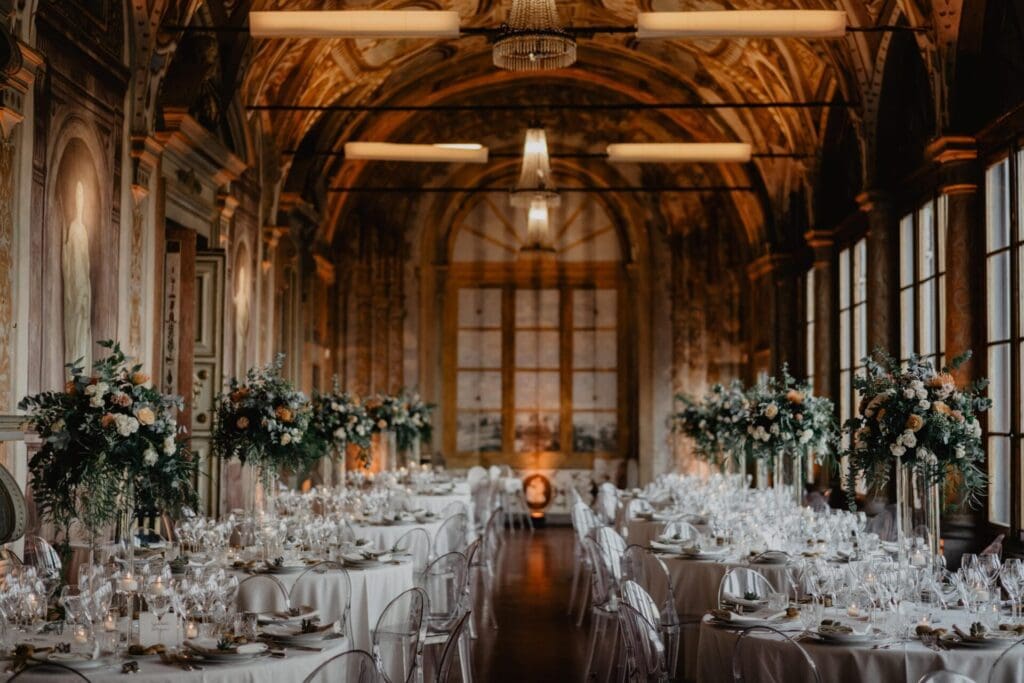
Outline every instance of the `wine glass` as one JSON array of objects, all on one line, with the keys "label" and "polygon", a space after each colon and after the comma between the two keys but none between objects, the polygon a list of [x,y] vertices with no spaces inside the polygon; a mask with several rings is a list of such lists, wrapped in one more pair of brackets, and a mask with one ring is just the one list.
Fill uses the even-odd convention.
[{"label": "wine glass", "polygon": [[998,555],[986,553],[978,556],[975,565],[981,576],[987,585],[990,593],[995,591],[997,581],[1001,570],[1001,561]]},{"label": "wine glass", "polygon": [[171,592],[169,587],[162,577],[158,576],[150,579],[145,587],[145,597],[148,608],[153,613],[156,618],[156,623],[153,628],[158,633],[164,629],[162,621],[163,617],[167,612],[171,605]]}]

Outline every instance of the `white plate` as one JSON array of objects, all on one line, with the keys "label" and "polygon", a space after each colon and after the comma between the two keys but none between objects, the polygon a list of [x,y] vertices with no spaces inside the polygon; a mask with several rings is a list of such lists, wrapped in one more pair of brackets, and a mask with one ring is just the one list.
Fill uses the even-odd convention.
[{"label": "white plate", "polygon": [[812,632],[823,642],[831,644],[853,645],[869,643],[875,640],[874,634],[870,632],[860,633],[855,632],[851,633],[824,632],[817,630]]},{"label": "white plate", "polygon": [[47,656],[47,660],[53,662],[78,670],[91,670],[98,669],[114,665],[118,660],[112,655],[108,654],[95,659],[81,653],[62,653],[52,652]]}]

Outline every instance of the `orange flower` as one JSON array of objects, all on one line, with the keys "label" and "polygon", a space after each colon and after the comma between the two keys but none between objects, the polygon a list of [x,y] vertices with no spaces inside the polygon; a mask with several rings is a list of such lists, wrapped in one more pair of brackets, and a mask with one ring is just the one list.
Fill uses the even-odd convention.
[{"label": "orange flower", "polygon": [[278,419],[283,422],[291,422],[293,418],[292,411],[288,407],[284,406],[280,406],[276,408],[275,413]]},{"label": "orange flower", "polygon": [[75,395],[77,392],[77,387],[75,381],[68,381],[65,385],[65,393],[69,395]]},{"label": "orange flower", "polygon": [[115,420],[114,415],[110,413],[106,413],[106,414],[102,416],[100,424],[104,428],[108,428],[113,425]]},{"label": "orange flower", "polygon": [[249,420],[246,416],[242,416],[237,419],[236,423],[236,427],[241,430],[247,429],[249,425]]},{"label": "orange flower", "polygon": [[141,407],[136,412],[136,417],[142,425],[150,425],[154,423],[156,418],[154,411],[148,407]]},{"label": "orange flower", "polygon": [[952,411],[946,403],[942,401],[932,401],[932,407],[935,412],[948,416],[951,415]]},{"label": "orange flower", "polygon": [[140,372],[136,372],[131,376],[131,380],[134,385],[140,385],[145,383],[150,379],[148,375],[144,373]]},{"label": "orange flower", "polygon": [[906,424],[906,429],[915,432],[919,431],[924,425],[924,421],[922,417],[915,414],[911,414],[908,418]]},{"label": "orange flower", "polygon": [[249,390],[246,388],[241,388],[231,393],[230,397],[233,402],[237,403],[241,401],[249,395]]},{"label": "orange flower", "polygon": [[876,417],[878,421],[882,421],[886,413],[886,409],[884,408],[880,408],[877,412]]},{"label": "orange flower", "polygon": [[787,398],[791,403],[798,404],[802,404],[804,400],[804,394],[796,389],[792,389],[787,392]]},{"label": "orange flower", "polygon": [[940,373],[929,380],[927,384],[930,388],[940,388],[944,386],[955,386],[955,381],[953,377],[950,373]]}]

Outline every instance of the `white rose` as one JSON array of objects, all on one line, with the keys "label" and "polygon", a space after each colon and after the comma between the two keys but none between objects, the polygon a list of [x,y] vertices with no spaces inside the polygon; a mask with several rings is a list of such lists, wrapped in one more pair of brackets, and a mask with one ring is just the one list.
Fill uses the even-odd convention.
[{"label": "white rose", "polygon": [[128,436],[136,432],[139,427],[139,422],[133,417],[122,414],[117,414],[115,417],[115,421],[118,433],[123,436]]},{"label": "white rose", "polygon": [[957,446],[954,451],[956,459],[963,459],[966,455],[966,449],[962,446]]},{"label": "white rose", "polygon": [[813,437],[813,431],[810,429],[805,429],[800,435],[799,440],[801,444],[807,444]]},{"label": "white rose", "polygon": [[51,431],[55,432],[59,432],[65,430],[65,420],[61,419],[56,420],[51,426]]},{"label": "white rose", "polygon": [[916,391],[912,388],[908,388],[903,391],[904,398],[910,399],[914,399],[916,396]]},{"label": "white rose", "polygon": [[917,391],[924,389],[924,382],[921,380],[913,380],[910,384],[911,388]]},{"label": "white rose", "polygon": [[770,419],[774,419],[777,415],[779,410],[777,405],[773,401],[765,406],[764,411],[763,410],[764,415]]},{"label": "white rose", "polygon": [[343,410],[342,409],[341,405],[336,402],[332,402],[330,406],[333,411],[337,412],[341,412]]},{"label": "white rose", "polygon": [[280,440],[281,445],[287,445],[291,443],[292,439],[291,435],[286,432],[281,435]]},{"label": "white rose", "polygon": [[903,433],[902,438],[903,445],[909,448],[914,448],[917,444],[916,436],[913,432],[908,430]]},{"label": "white rose", "polygon": [[971,423],[971,435],[975,438],[981,437],[982,433],[982,429],[979,421],[974,419]]},{"label": "white rose", "polygon": [[176,448],[176,441],[172,435],[169,435],[164,438],[163,445],[163,450],[165,454],[169,455],[173,454]]},{"label": "white rose", "polygon": [[780,430],[778,424],[772,424],[770,428],[770,433],[773,435],[778,435]]},{"label": "white rose", "polygon": [[890,450],[893,456],[900,457],[905,454],[906,450],[903,446],[897,444],[893,444],[890,446]]},{"label": "white rose", "polygon": [[356,433],[361,436],[365,436],[366,432],[366,429],[364,425],[360,424],[356,427]]},{"label": "white rose", "polygon": [[152,448],[147,448],[143,456],[144,463],[148,466],[154,466],[158,460],[159,456],[157,452]]},{"label": "white rose", "polygon": [[386,430],[388,427],[388,423],[385,419],[382,419],[378,420],[377,425],[378,429],[382,430]]},{"label": "white rose", "polygon": [[919,400],[918,405],[922,410],[926,410],[930,409],[931,405],[931,403],[926,399],[921,399],[923,400]]},{"label": "white rose", "polygon": [[346,439],[346,434],[344,428],[339,427],[338,429],[334,430],[333,434],[336,439],[340,441]]},{"label": "white rose", "polygon": [[91,407],[98,408],[103,407],[104,403],[103,397],[99,395],[93,395],[90,399],[89,403]]},{"label": "white rose", "polygon": [[924,388],[916,390],[915,394],[917,399],[924,400],[922,399],[927,399],[928,395],[927,389],[926,391]]}]

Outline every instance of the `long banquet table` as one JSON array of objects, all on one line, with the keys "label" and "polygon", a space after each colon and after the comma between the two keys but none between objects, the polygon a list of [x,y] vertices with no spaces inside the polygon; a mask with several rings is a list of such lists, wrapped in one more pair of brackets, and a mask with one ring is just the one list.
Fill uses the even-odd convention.
[{"label": "long banquet table", "polygon": [[[1015,683],[1024,680],[1024,650],[1018,648],[1000,664],[998,675],[990,679],[988,675],[996,661],[1006,648],[933,650],[916,640],[895,643],[889,641],[879,648],[872,643],[861,645],[831,645],[804,638],[800,644],[814,662],[823,681],[830,683],[863,683],[869,681],[901,681],[916,682],[927,673],[939,670],[960,673],[976,681],[995,683]],[[809,673],[809,668],[796,649],[781,642],[778,636],[765,631],[753,631],[744,640],[742,655],[744,661],[757,663],[744,668],[744,681],[751,683],[800,683],[813,680]],[[698,683],[733,683],[732,657],[740,631],[714,626],[706,619],[701,623],[697,678]],[[961,612],[942,612],[943,625],[954,623],[965,624],[966,613]]]}]

